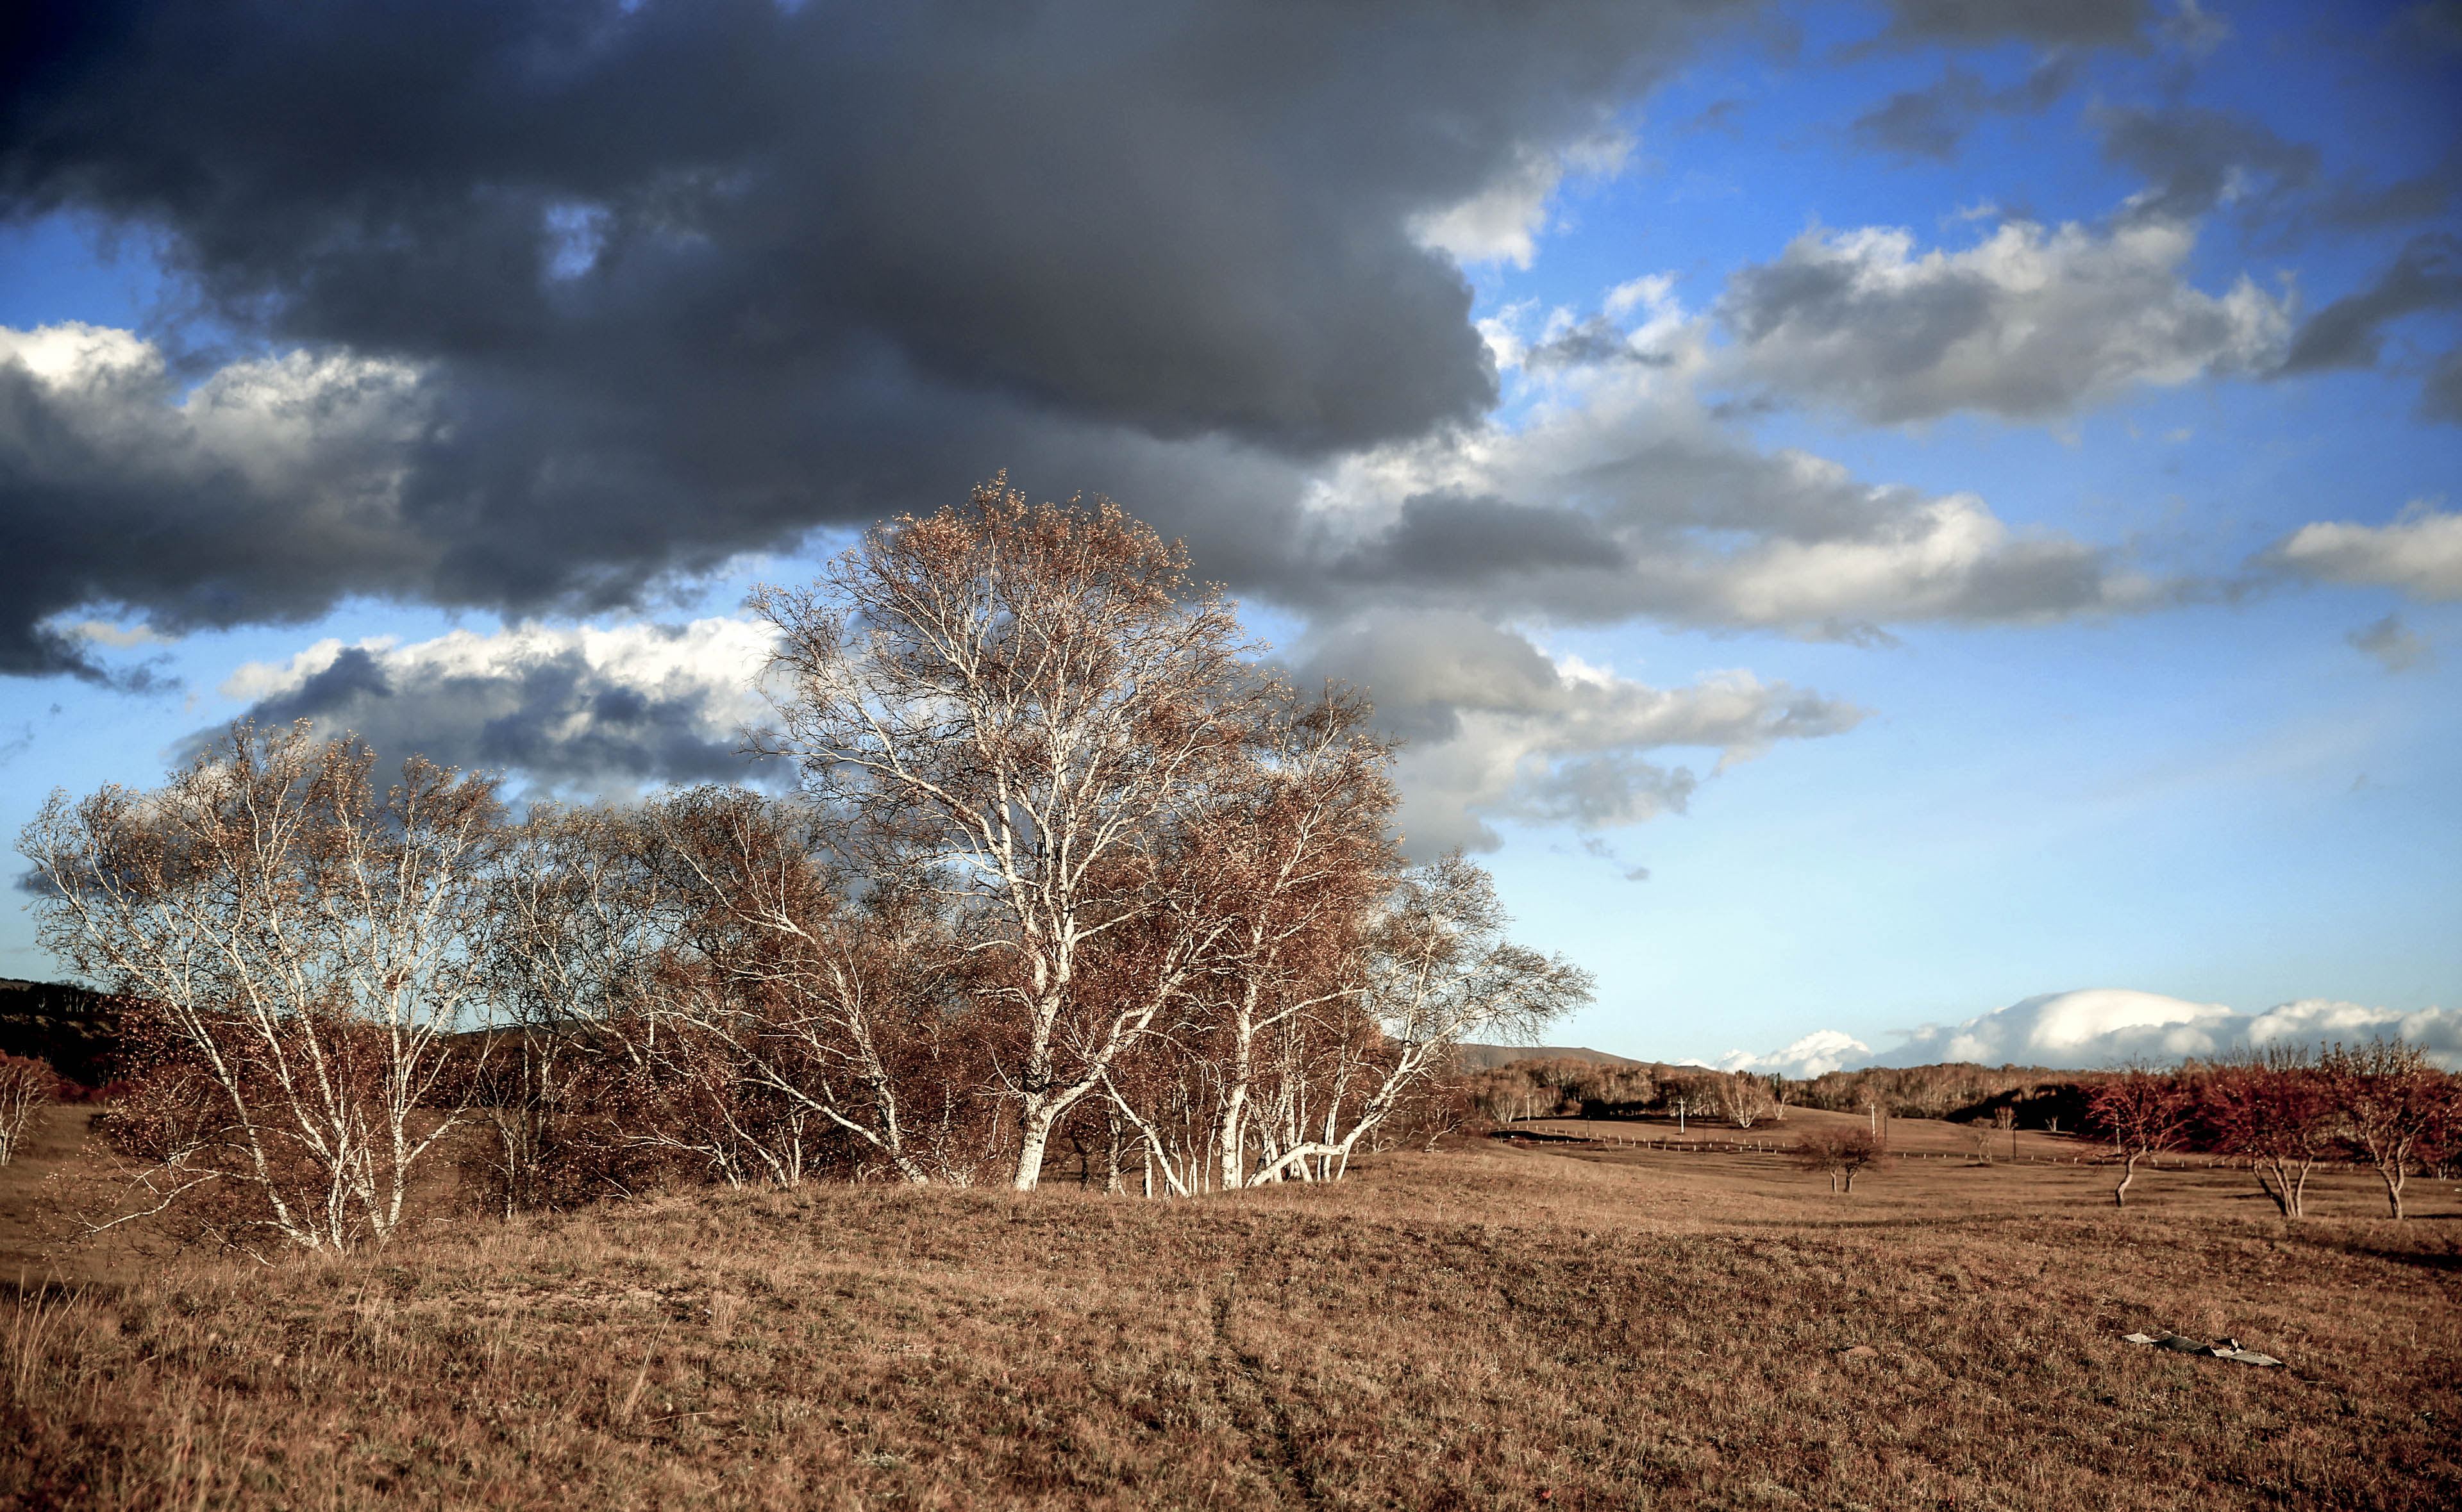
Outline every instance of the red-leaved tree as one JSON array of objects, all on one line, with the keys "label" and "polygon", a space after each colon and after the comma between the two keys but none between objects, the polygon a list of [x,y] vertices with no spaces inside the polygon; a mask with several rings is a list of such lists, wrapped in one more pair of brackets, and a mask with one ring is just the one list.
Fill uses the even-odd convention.
[{"label": "red-leaved tree", "polygon": [[2342,1113],[2330,1080],[2304,1048],[2271,1047],[2218,1061],[2195,1079],[2199,1121],[2212,1149],[2247,1160],[2260,1187],[2286,1219],[2303,1218],[2305,1185],[2317,1164],[2335,1156]]},{"label": "red-leaved tree", "polygon": [[2112,1139],[2123,1159],[2123,1177],[2114,1189],[2115,1204],[2124,1207],[2139,1163],[2149,1156],[2181,1145],[2195,1116],[2195,1098],[2177,1074],[2134,1065],[2118,1075],[2097,1085],[2089,1094],[2089,1119]]},{"label": "red-leaved tree", "polygon": [[2434,1161],[2462,1141],[2462,1081],[2435,1068],[2422,1048],[2396,1040],[2348,1050],[2337,1045],[2323,1059],[2321,1073],[2329,1090],[2343,1138],[2375,1167],[2383,1182],[2393,1219],[2405,1218],[2404,1189],[2408,1174],[2419,1165]]}]

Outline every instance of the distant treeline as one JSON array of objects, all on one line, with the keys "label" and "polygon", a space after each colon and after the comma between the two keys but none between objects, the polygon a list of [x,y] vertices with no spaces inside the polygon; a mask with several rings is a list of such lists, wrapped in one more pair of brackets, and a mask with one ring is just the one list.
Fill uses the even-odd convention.
[{"label": "distant treeline", "polygon": [[1807,1081],[1754,1072],[1728,1072],[1706,1067],[1633,1063],[1608,1065],[1562,1056],[1542,1056],[1460,1072],[1463,1094],[1470,1107],[1495,1123],[1543,1116],[1611,1117],[1686,1112],[1693,1116],[1724,1117],[1727,1103],[1737,1101],[1749,1120],[1781,1119],[1788,1106],[1862,1113],[1876,1106],[1884,1116],[1996,1122],[2002,1107],[2014,1110],[2018,1127],[2059,1131],[2082,1128],[2093,1087],[2110,1074],[2005,1066],[1997,1069],[1968,1063],[1829,1072]]},{"label": "distant treeline", "polygon": [[105,1088],[125,1074],[120,1005],[111,998],[76,984],[0,979],[0,1054],[44,1061],[56,1074],[82,1090]]},{"label": "distant treeline", "polygon": [[1756,1087],[1772,1106],[1752,1115],[1781,1118],[1788,1106],[1862,1113],[1875,1108],[1885,1116],[1997,1122],[2001,1108],[2012,1109],[2019,1129],[2076,1131],[2084,1124],[2093,1089],[2114,1073],[1965,1063],[1831,1071],[1807,1080],[1756,1072],[1725,1072],[1713,1068],[1585,1058],[1561,1051],[1499,1062],[1493,1047],[1464,1047],[1486,1053],[1462,1056],[1460,1082],[1468,1103],[1496,1123],[1539,1116],[1611,1116],[1674,1112],[1680,1105],[1697,1116],[1719,1116],[1725,1098],[1740,1097],[1750,1104]]},{"label": "distant treeline", "polygon": [[2094,1088],[2114,1073],[2004,1065],[1996,1069],[1963,1062],[1906,1068],[1878,1068],[1830,1071],[1810,1079],[1787,1082],[1786,1100],[1797,1105],[1829,1111],[1863,1112],[1876,1106],[1883,1115],[1965,1122],[1994,1119],[2001,1108],[2014,1109],[2018,1128],[2062,1131],[2081,1128]]},{"label": "distant treeline", "polygon": [[1533,1057],[1481,1069],[1463,1069],[1458,1073],[1458,1099],[1473,1117],[1497,1126],[1530,1117],[1573,1116],[1599,1118],[1681,1112],[1696,1118],[1724,1118],[1741,1128],[1784,1117],[1781,1079],[1748,1073],[1728,1073],[1706,1068],[1632,1064],[1611,1065],[1562,1057]]}]

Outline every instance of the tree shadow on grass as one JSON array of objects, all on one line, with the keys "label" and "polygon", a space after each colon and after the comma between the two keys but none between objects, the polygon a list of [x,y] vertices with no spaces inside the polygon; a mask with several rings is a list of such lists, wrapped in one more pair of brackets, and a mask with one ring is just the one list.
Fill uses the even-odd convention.
[{"label": "tree shadow on grass", "polygon": [[2462,1247],[2452,1247],[2461,1235],[2454,1233],[2458,1219],[2453,1215],[2430,1215],[2404,1220],[2406,1224],[2437,1224],[2445,1231],[2434,1236],[2431,1242],[2440,1242],[2448,1247],[2408,1247],[2355,1241],[2317,1241],[2317,1247],[2350,1256],[2439,1272],[2462,1274]]}]

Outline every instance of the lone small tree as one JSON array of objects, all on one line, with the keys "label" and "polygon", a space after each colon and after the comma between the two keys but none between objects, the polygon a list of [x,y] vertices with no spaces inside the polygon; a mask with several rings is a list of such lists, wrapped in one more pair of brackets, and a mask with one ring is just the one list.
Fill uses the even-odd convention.
[{"label": "lone small tree", "polygon": [[1987,1123],[1978,1119],[1966,1124],[1966,1131],[1974,1151],[1976,1163],[1987,1166],[1993,1163],[1992,1150],[2001,1127],[1997,1122]]},{"label": "lone small tree", "polygon": [[2112,1137],[2123,1159],[2124,1175],[2114,1190],[2115,1203],[2123,1208],[2139,1162],[2157,1153],[2178,1147],[2194,1115],[2194,1101],[2176,1075],[2138,1065],[2096,1086],[2089,1096],[2089,1116]]},{"label": "lone small tree", "polygon": [[1880,1142],[1868,1130],[1846,1126],[1811,1130],[1801,1135],[1795,1148],[1795,1158],[1800,1168],[1827,1175],[1832,1193],[1850,1193],[1855,1175],[1873,1163],[1883,1152]]}]

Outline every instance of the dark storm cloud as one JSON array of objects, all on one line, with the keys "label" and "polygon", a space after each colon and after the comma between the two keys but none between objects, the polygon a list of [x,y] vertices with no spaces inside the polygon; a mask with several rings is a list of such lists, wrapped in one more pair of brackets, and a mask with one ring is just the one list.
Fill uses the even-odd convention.
[{"label": "dark storm cloud", "polygon": [[1983,45],[2015,40],[2048,46],[2066,44],[2126,46],[2141,41],[2154,12],[2146,0],[1890,0],[1890,38],[1907,42]]},{"label": "dark storm cloud", "polygon": [[2226,203],[2250,214],[2273,207],[2316,179],[2320,158],[2314,145],[2288,141],[2259,122],[2235,113],[2177,104],[2151,108],[2112,108],[2096,113],[2106,159],[2144,176],[2149,185],[2131,203],[2129,214],[2140,221],[2192,222]]},{"label": "dark storm cloud", "polygon": [[102,401],[82,388],[0,371],[0,480],[10,532],[0,669],[71,670],[75,655],[34,627],[78,602],[131,605],[169,627],[310,616],[355,592],[524,610],[598,608],[634,598],[659,574],[791,541],[810,527],[940,504],[1004,463],[1040,486],[1102,487],[1171,529],[1270,556],[1298,462],[1474,419],[1497,386],[1458,270],[1408,228],[1595,130],[1724,0],[1549,6],[1177,4],[779,6],[768,0],[474,0],[290,7],[176,1],[36,8],[0,61],[0,214],[76,213],[151,235],[207,316],[266,345],[387,363],[387,416],[340,459],[311,445],[247,466],[209,447],[137,459],[110,443],[126,417],[54,425]]},{"label": "dark storm cloud", "polygon": [[2454,154],[2434,168],[2387,183],[2377,183],[2359,175],[2347,176],[2321,199],[2316,218],[2325,226],[2342,229],[2370,230],[2432,219],[2447,213],[2462,191],[2462,154]]},{"label": "dark storm cloud", "polygon": [[349,590],[404,594],[420,592],[436,565],[443,534],[407,519],[387,496],[383,481],[412,452],[428,419],[420,385],[405,370],[381,364],[300,359],[231,365],[185,396],[155,350],[122,333],[65,326],[30,338],[0,331],[0,673],[99,676],[85,646],[43,620],[85,603],[141,604],[161,627],[304,617]]},{"label": "dark storm cloud", "polygon": [[1989,95],[1979,76],[1952,66],[1935,84],[1925,89],[1898,92],[1850,124],[1849,134],[1860,145],[1907,157],[1951,158],[1982,111]]},{"label": "dark storm cloud", "polygon": [[1949,160],[1969,132],[1987,114],[2015,115],[2039,113],[2048,108],[2071,89],[2081,73],[2081,55],[2066,52],[2041,59],[2019,84],[1993,91],[1978,75],[1954,65],[1947,67],[1938,82],[1923,90],[1898,92],[1850,124],[1848,133],[1860,145],[1902,157]]},{"label": "dark storm cloud", "polygon": [[2438,359],[2423,388],[2417,411],[2422,418],[2458,423],[2462,423],[2462,348],[2446,353]]},{"label": "dark storm cloud", "polygon": [[1615,572],[1629,565],[1625,550],[1593,516],[1576,509],[1516,504],[1490,497],[1422,495],[1406,499],[1393,527],[1333,564],[1328,574],[1339,583],[1453,582],[1473,575],[1492,579],[1548,569]]},{"label": "dark storm cloud", "polygon": [[2412,313],[2462,305],[2462,237],[2440,232],[2414,236],[2372,286],[2326,305],[2300,328],[2279,371],[2288,374],[2334,368],[2373,366],[2380,357],[2386,325]]}]

